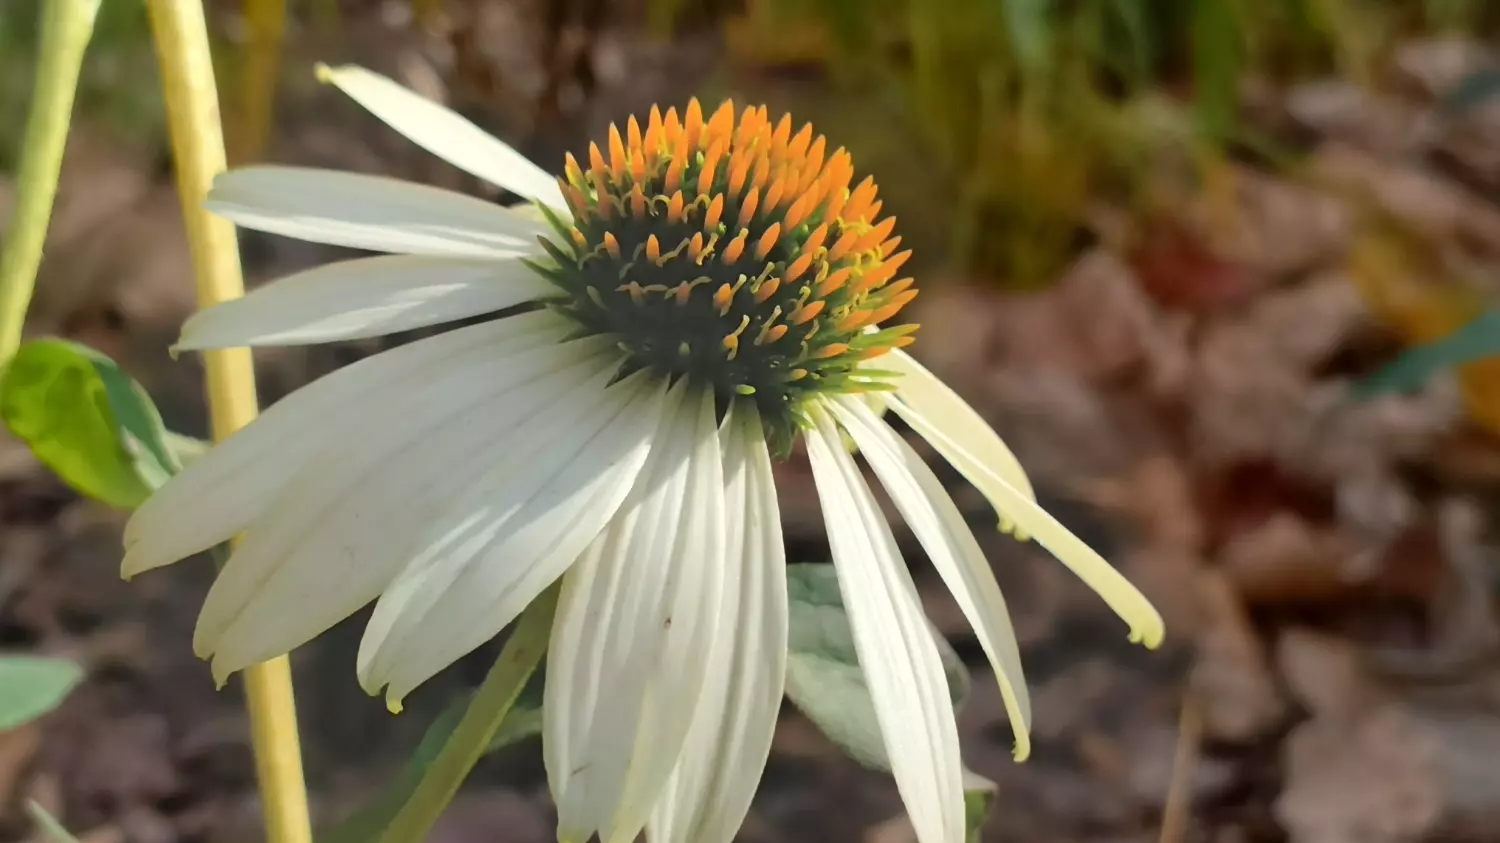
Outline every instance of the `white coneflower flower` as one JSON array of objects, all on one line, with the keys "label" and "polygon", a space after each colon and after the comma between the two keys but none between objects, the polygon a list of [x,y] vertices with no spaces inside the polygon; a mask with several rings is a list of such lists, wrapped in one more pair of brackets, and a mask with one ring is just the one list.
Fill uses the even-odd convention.
[{"label": "white coneflower flower", "polygon": [[1006,523],[1043,544],[1101,594],[1148,647],[1163,638],[1159,615],[1117,572],[1035,503],[1026,477],[1000,439],[962,400],[904,353],[913,327],[879,328],[916,294],[897,273],[905,260],[870,179],[854,185],[850,155],[761,108],[651,112],[644,129],[633,119],[557,181],[462,118],[371,72],[347,67],[324,76],[401,133],[457,166],[533,201],[537,214],[383,177],[261,166],[221,176],[208,200],[213,210],[247,228],[396,255],[347,260],[276,281],[188,320],[179,347],[190,349],[318,343],[379,335],[514,309],[524,311],[419,340],[350,365],[294,393],[186,469],[140,508],[127,528],[126,576],[164,565],[245,533],[205,601],[194,644],[220,677],[298,646],[375,600],[357,662],[362,686],[392,702],[496,634],[552,582],[563,581],[546,664],[544,751],[563,841],[629,841],[643,828],[660,843],[725,843],[743,821],[768,753],[782,691],[788,619],[784,552],[771,464],[800,436],[806,443],[859,656],[899,788],[922,843],[960,843],[965,829],[957,732],[937,648],[885,519],[842,437],[849,435],[917,535],[976,632],[997,674],[1022,758],[1028,751],[1029,705],[1008,611],[976,540],[935,476],[867,403],[875,395],[984,492]]}]

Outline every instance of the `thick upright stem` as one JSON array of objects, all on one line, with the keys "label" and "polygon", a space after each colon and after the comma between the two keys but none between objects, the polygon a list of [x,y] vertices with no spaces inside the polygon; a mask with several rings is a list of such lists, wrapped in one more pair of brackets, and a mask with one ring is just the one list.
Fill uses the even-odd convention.
[{"label": "thick upright stem", "polygon": [[[223,132],[203,8],[196,0],[148,0],[164,90],[185,225],[188,233],[201,309],[243,296],[243,283],[234,228],[229,222],[210,216],[203,204],[214,178],[226,168]],[[289,663],[283,656],[245,670],[246,695],[268,843],[312,843]],[[207,352],[204,356],[213,435],[219,441],[251,421],[258,410],[252,363],[248,348]]]}]

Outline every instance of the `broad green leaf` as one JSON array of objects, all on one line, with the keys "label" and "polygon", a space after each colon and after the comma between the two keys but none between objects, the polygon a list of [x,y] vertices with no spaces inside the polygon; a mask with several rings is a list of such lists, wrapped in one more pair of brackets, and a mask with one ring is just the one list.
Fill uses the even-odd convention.
[{"label": "broad green leaf", "polygon": [[[447,740],[462,719],[469,702],[469,695],[463,695],[450,702],[428,727],[411,757],[392,783],[384,788],[364,806],[329,831],[319,836],[320,843],[366,843],[377,839],[418,785],[427,769],[437,758]],[[538,670],[530,680],[485,751],[491,753],[542,733],[543,670]]]},{"label": "broad green leaf", "polygon": [[105,355],[79,344],[61,340],[39,340],[24,344],[0,376],[0,416],[14,434],[27,443],[38,459],[78,492],[118,508],[132,509],[182,467],[181,457],[199,452],[202,446],[165,430],[159,413],[146,392]]},{"label": "broad green leaf", "polygon": [[48,839],[53,843],[79,843],[78,839],[44,808],[34,800],[28,800],[26,804],[26,811],[44,837]]},{"label": "broad green leaf", "polygon": [[[858,662],[848,618],[840,596],[835,571],[830,564],[794,564],[788,566],[789,610],[789,647],[786,676],[786,695],[835,743],[859,763],[879,770],[890,769],[870,694]],[[952,648],[940,635],[934,634],[948,674],[950,695],[957,709],[969,691],[969,674]]]},{"label": "broad green leaf", "polygon": [[0,732],[4,732],[44,715],[57,707],[83,677],[83,670],[76,664],[67,660],[30,656],[2,656],[0,660]]},{"label": "broad green leaf", "polygon": [[[789,648],[786,679],[786,694],[826,736],[862,765],[884,771],[890,768],[869,691],[859,667],[850,628],[832,565],[796,564],[788,566],[789,610]],[[995,800],[995,783],[965,768],[964,772],[966,843],[979,843],[982,827]],[[958,709],[970,690],[969,673],[949,644],[934,631],[949,680],[950,698]]]},{"label": "broad green leaf", "polygon": [[1407,350],[1388,366],[1356,385],[1352,395],[1357,400],[1365,400],[1386,393],[1412,390],[1420,387],[1438,372],[1500,354],[1500,311],[1492,311],[1477,318],[1464,327],[1440,341]]}]

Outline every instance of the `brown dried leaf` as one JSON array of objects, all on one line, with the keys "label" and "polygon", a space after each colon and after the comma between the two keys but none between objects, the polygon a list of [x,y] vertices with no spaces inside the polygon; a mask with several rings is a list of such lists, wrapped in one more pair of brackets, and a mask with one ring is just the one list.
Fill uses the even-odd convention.
[{"label": "brown dried leaf", "polygon": [[1017,295],[998,301],[989,316],[994,320],[996,343],[1007,364],[1017,369],[1062,371],[1095,385],[1172,363],[1172,356],[1185,356],[1173,341],[1180,343],[1163,312],[1144,291],[1132,267],[1110,252],[1094,249],[1076,261],[1050,289],[1031,295]]},{"label": "brown dried leaf", "polygon": [[1329,144],[1315,152],[1310,164],[1314,177],[1328,186],[1374,205],[1407,225],[1440,241],[1461,243],[1476,254],[1492,259],[1500,258],[1500,209],[1457,185],[1421,168],[1376,157],[1345,145]]},{"label": "brown dried leaf", "polygon": [[1433,116],[1397,99],[1382,96],[1351,82],[1338,79],[1328,79],[1299,85],[1287,96],[1287,108],[1292,118],[1317,134],[1333,140],[1345,142],[1378,155],[1392,158],[1416,155],[1430,147],[1437,137],[1438,127]]},{"label": "brown dried leaf", "polygon": [[1262,645],[1231,582],[1216,571],[1209,570],[1201,573],[1197,581],[1203,620],[1197,638],[1198,653],[1190,682],[1200,700],[1205,736],[1229,742],[1247,742],[1267,733],[1279,723],[1284,714],[1284,707]]},{"label": "brown dried leaf", "polygon": [[1480,41],[1461,35],[1446,35],[1415,40],[1398,46],[1393,57],[1394,68],[1403,79],[1429,98],[1438,98],[1448,94],[1465,79],[1473,74],[1496,65],[1496,55]]},{"label": "brown dried leaf", "polygon": [[1275,804],[1275,813],[1287,830],[1291,843],[1409,843],[1430,838],[1443,813],[1444,784],[1434,767],[1440,739],[1402,707],[1388,705],[1352,722],[1339,718],[1317,718],[1298,727],[1284,746],[1286,786]]},{"label": "brown dried leaf", "polygon": [[7,805],[11,804],[18,787],[27,768],[41,747],[42,732],[40,721],[32,721],[9,731],[0,732],[0,815],[4,814]]},{"label": "brown dried leaf", "polygon": [[1417,841],[1464,843],[1490,840],[1500,815],[1500,780],[1493,775],[1493,759],[1500,754],[1500,721],[1488,707],[1410,702],[1385,702],[1361,717],[1323,716],[1297,727],[1285,747],[1286,787],[1274,806],[1293,843],[1410,843]]},{"label": "brown dried leaf", "polygon": [[1344,535],[1335,529],[1315,527],[1293,512],[1278,512],[1255,527],[1233,535],[1220,551],[1218,561],[1225,575],[1245,601],[1253,605],[1280,605],[1331,600],[1344,595],[1357,584],[1346,568],[1352,553],[1350,544]]},{"label": "brown dried leaf", "polygon": [[1367,674],[1361,652],[1353,641],[1306,627],[1288,627],[1279,634],[1276,647],[1276,659],[1282,679],[1297,702],[1317,717],[1348,718],[1381,702],[1385,697]]}]

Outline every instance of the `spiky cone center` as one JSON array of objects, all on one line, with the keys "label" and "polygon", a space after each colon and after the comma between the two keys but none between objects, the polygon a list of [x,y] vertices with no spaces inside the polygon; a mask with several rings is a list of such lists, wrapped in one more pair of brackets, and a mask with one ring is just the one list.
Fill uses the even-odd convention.
[{"label": "spiky cone center", "polygon": [[560,185],[573,217],[567,221],[543,208],[559,236],[543,242],[551,259],[536,266],[567,294],[557,306],[588,331],[615,339],[631,367],[711,386],[725,402],[741,395],[753,399],[781,445],[788,445],[801,419],[800,406],[813,395],[889,389],[882,373],[862,363],[912,341],[913,324],[874,331],[917,295],[911,278],[895,278],[911,252],[899,252],[893,217],[882,217],[875,183],[868,178],[854,186],[851,156],[842,148],[826,155],[826,140],[805,123],[795,134],[789,115],[772,124],[763,105],[739,113],[727,101],[707,120],[695,99],[682,114],[652,108],[644,132],[633,116],[623,132],[611,124],[607,152],[592,143],[586,170],[570,154]]}]

